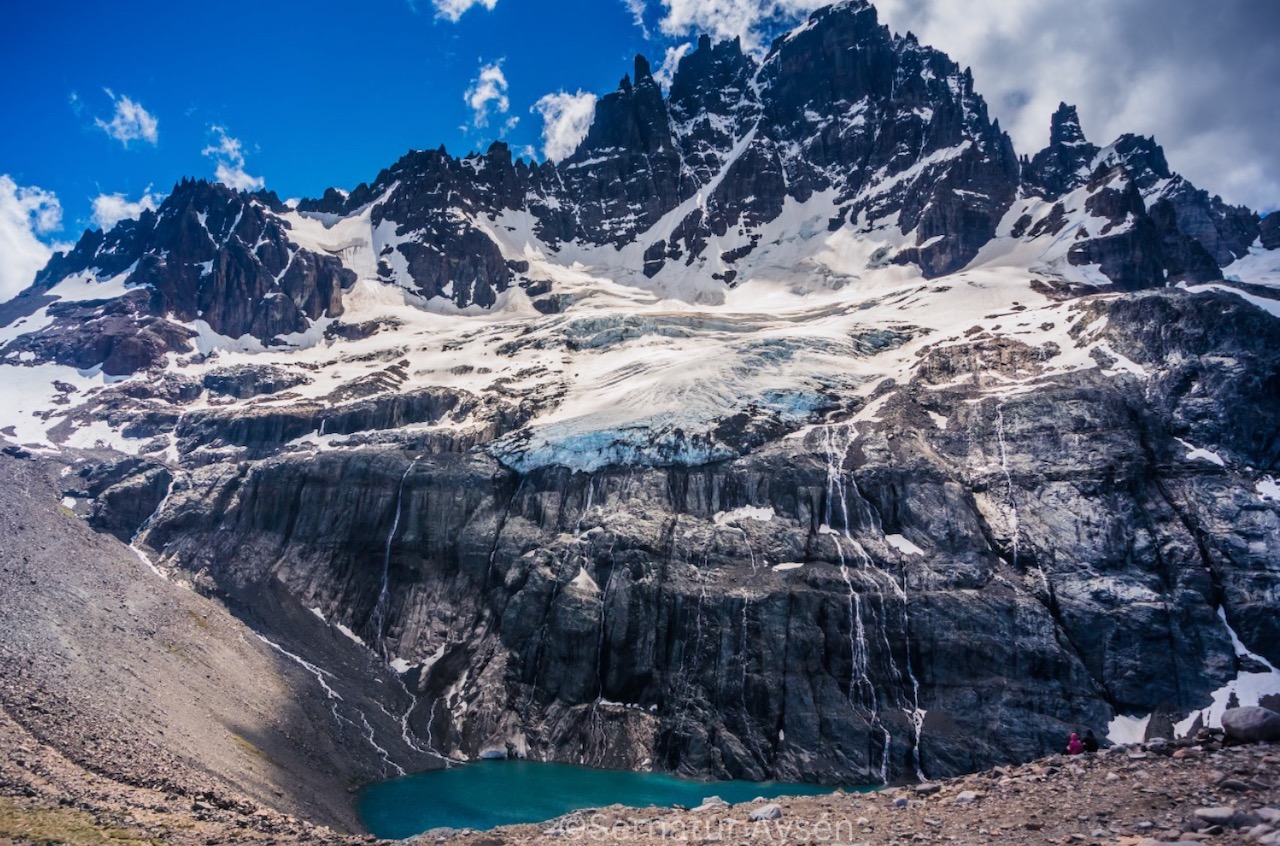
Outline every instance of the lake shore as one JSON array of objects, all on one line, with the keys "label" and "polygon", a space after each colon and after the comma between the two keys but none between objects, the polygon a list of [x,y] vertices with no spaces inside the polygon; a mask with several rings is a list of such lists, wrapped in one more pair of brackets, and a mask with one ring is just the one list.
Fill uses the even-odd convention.
[{"label": "lake shore", "polygon": [[[1216,743],[1177,746],[1159,742],[1074,757],[1059,756],[926,785],[892,788],[870,794],[848,794],[764,800],[732,806],[711,802],[698,809],[635,809],[616,806],[570,815],[545,824],[517,826],[476,833],[433,832],[410,842],[454,846],[549,846],[553,844],[771,843],[814,844],[1036,844],[1060,843],[1105,846],[1139,846],[1148,842],[1246,844],[1245,834],[1257,810],[1280,808],[1280,748],[1261,745],[1218,749]],[[1205,810],[1226,807],[1235,813],[1224,822]]]},{"label": "lake shore", "polygon": [[[710,802],[700,809],[638,809],[615,806],[577,813],[546,823],[505,827],[484,832],[436,831],[402,842],[419,846],[539,846],[606,843],[633,844],[711,843],[870,844],[1087,844],[1126,846],[1163,842],[1245,844],[1247,828],[1235,826],[1265,817],[1258,810],[1280,808],[1280,747],[1259,745],[1219,749],[1216,743],[1182,746],[1156,743],[1071,758],[1058,756],[927,785],[893,788],[875,793],[777,799],[732,805]],[[219,790],[197,793],[142,787],[96,773],[40,741],[0,709],[0,843],[101,843],[194,846],[261,843],[348,846],[378,842],[374,837],[345,835]],[[1216,824],[1196,812],[1225,807],[1233,812]],[[750,819],[771,806],[777,810],[775,819]]]}]

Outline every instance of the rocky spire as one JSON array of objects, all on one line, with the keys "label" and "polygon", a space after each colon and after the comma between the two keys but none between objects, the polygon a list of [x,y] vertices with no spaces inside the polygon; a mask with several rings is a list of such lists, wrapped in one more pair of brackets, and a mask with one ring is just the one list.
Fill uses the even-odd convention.
[{"label": "rocky spire", "polygon": [[1081,126],[1077,108],[1064,102],[1060,104],[1058,109],[1052,117],[1050,146],[1074,146],[1088,143]]},{"label": "rocky spire", "polygon": [[1023,168],[1023,182],[1027,193],[1053,200],[1087,183],[1092,173],[1094,162],[1101,150],[1086,139],[1081,127],[1077,107],[1062,102],[1052,118],[1049,146],[1039,152]]}]

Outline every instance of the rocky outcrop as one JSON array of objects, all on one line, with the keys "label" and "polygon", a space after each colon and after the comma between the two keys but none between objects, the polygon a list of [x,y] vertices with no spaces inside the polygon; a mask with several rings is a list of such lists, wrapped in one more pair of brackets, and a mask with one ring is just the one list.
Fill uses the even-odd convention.
[{"label": "rocky outcrop", "polygon": [[1228,740],[1240,743],[1270,743],[1280,741],[1280,714],[1267,708],[1254,706],[1226,710],[1222,717],[1223,729]]},{"label": "rocky outcrop", "polygon": [[[403,661],[405,685],[424,702],[409,723],[438,753],[472,756],[506,747],[537,757],[620,767],[656,766],[689,774],[874,783],[964,772],[1055,750],[1071,724],[1104,728],[1115,714],[1192,715],[1242,669],[1219,612],[1250,649],[1274,662],[1280,637],[1270,606],[1280,513],[1254,494],[1252,472],[1275,472],[1275,428],[1279,339],[1273,318],[1229,295],[1158,294],[1082,301],[1072,342],[1097,346],[1098,368],[1055,375],[1049,363],[1061,351],[980,333],[931,350],[910,381],[885,393],[875,422],[822,422],[791,438],[757,440],[738,458],[688,466],[613,466],[586,475],[554,467],[516,472],[467,442],[397,440],[394,427],[455,409],[449,403],[423,416],[379,402],[331,432],[386,425],[386,438],[319,452],[278,451],[295,433],[270,422],[188,413],[179,442],[193,456],[202,445],[250,445],[236,460],[207,460],[182,470],[146,538],[166,566],[206,573],[226,600],[277,638],[291,636],[261,604],[288,601],[342,623],[386,660]],[[1038,380],[1033,392],[990,396],[983,385],[1013,378]],[[1186,442],[1212,449],[1224,463],[1188,459]],[[106,491],[98,500],[107,512],[132,499]]]},{"label": "rocky outcrop", "polygon": [[[1110,200],[1100,215],[1092,200],[1088,205],[1090,213],[1109,222],[1101,234],[1086,230],[1071,250],[1072,264],[1093,264],[1120,289],[1133,290],[1170,284],[1221,281],[1222,268],[1245,256],[1260,234],[1259,217],[1247,208],[1233,207],[1197,188],[1169,169],[1163,150],[1154,139],[1126,134],[1106,149],[1099,148],[1085,139],[1075,107],[1062,104],[1053,117],[1050,145],[1022,165],[1022,192],[1056,203],[1054,218],[1066,220],[1069,195],[1087,185],[1091,194],[1097,186],[1112,181],[1124,196],[1124,201]],[[1107,237],[1110,228],[1125,230],[1125,238]],[[1014,233],[1020,238],[1025,227]]]},{"label": "rocky outcrop", "polygon": [[[356,280],[337,258],[300,249],[288,239],[289,228],[263,200],[213,183],[183,180],[156,211],[146,210],[138,220],[123,221],[108,232],[89,231],[69,254],[59,254],[39,275],[22,299],[28,303],[19,316],[25,317],[47,302],[52,324],[35,333],[20,336],[5,349],[15,355],[30,351],[41,361],[55,361],[87,370],[100,365],[109,375],[125,375],[158,366],[167,354],[192,352],[193,325],[234,340],[246,337],[272,345],[282,336],[304,333],[317,319],[342,315],[342,290]],[[79,290],[67,301],[56,300],[59,283],[90,285],[115,281],[99,300]]]},{"label": "rocky outcrop", "polygon": [[1271,250],[1280,249],[1280,213],[1273,212],[1261,221],[1259,234],[1261,245],[1266,249]]},{"label": "rocky outcrop", "polygon": [[1102,150],[1087,140],[1082,129],[1076,107],[1062,103],[1052,119],[1049,146],[1024,163],[1022,176],[1024,187],[1029,193],[1051,200],[1055,200],[1086,183],[1095,169],[1095,161]]}]

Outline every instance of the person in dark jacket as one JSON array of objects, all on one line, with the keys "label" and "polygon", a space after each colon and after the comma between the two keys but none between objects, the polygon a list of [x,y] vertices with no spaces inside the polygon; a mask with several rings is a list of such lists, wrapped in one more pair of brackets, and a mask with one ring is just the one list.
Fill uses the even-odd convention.
[{"label": "person in dark jacket", "polygon": [[1100,749],[1100,744],[1092,730],[1088,730],[1085,737],[1081,741],[1085,752],[1090,753],[1095,753]]}]

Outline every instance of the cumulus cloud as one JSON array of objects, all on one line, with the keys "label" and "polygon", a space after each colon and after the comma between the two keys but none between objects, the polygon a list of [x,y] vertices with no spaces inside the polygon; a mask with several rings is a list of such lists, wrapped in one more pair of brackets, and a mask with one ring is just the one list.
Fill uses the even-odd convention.
[{"label": "cumulus cloud", "polygon": [[[111,120],[95,119],[94,124],[127,148],[131,141],[142,140],[154,145],[158,143],[158,120],[138,103],[127,96],[118,96],[110,89],[103,89],[114,104],[115,110]],[[79,111],[80,104],[78,96],[73,93],[71,97],[72,108]]]},{"label": "cumulus cloud", "polygon": [[454,22],[458,21],[463,14],[475,6],[481,6],[488,10],[493,10],[499,0],[431,0],[436,12],[436,17]]},{"label": "cumulus cloud", "polygon": [[664,88],[669,88],[681,59],[693,49],[694,45],[688,41],[675,46],[667,48],[662,62],[658,70],[653,74],[656,81]]},{"label": "cumulus cloud", "polygon": [[[473,113],[472,124],[477,129],[488,127],[491,115],[505,115],[509,110],[508,83],[501,66],[503,59],[494,63],[482,66],[478,77],[473,81],[464,94],[464,98]],[[508,122],[508,130],[514,126]]]},{"label": "cumulus cloud", "polygon": [[243,191],[254,191],[262,189],[266,183],[263,178],[249,175],[245,169],[245,159],[241,141],[227,134],[225,127],[214,125],[209,129],[216,137],[215,142],[203,149],[202,154],[212,159],[216,163],[215,176],[216,180],[236,190]]},{"label": "cumulus cloud", "polygon": [[643,34],[646,39],[650,37],[650,33],[645,21],[645,14],[647,10],[647,0],[622,0],[624,5],[632,16],[636,26],[640,28]]},{"label": "cumulus cloud", "polygon": [[53,252],[53,247],[45,241],[46,237],[61,228],[62,209],[56,194],[39,188],[18,186],[8,174],[0,176],[0,302],[7,301],[31,284],[36,274],[47,262]]},{"label": "cumulus cloud", "polygon": [[542,116],[544,123],[542,131],[543,155],[548,160],[559,161],[571,155],[586,135],[593,119],[597,98],[595,94],[579,90],[575,95],[562,91],[546,95],[539,99],[532,110]]},{"label": "cumulus cloud", "polygon": [[830,4],[831,0],[660,0],[664,13],[657,24],[662,33],[671,37],[681,37],[695,32],[708,34],[715,40],[741,38],[744,49],[758,55],[766,47],[770,34],[779,27],[794,22],[813,10]]},{"label": "cumulus cloud", "polygon": [[123,193],[102,194],[92,200],[92,221],[95,226],[105,231],[109,230],[121,221],[138,219],[145,210],[155,211],[158,207],[159,199],[152,195],[149,188],[137,201],[130,201]]}]

